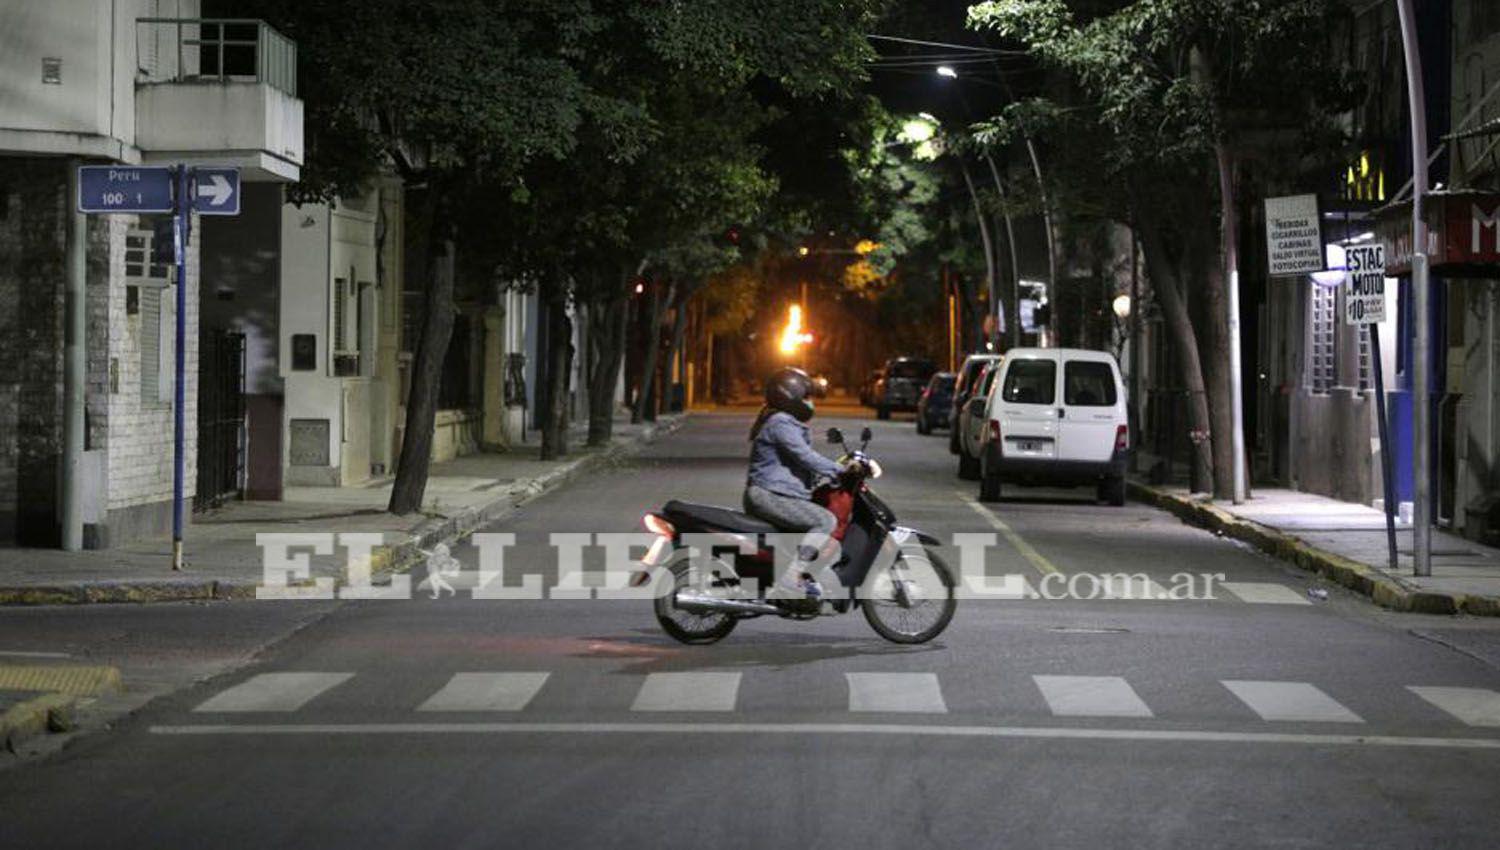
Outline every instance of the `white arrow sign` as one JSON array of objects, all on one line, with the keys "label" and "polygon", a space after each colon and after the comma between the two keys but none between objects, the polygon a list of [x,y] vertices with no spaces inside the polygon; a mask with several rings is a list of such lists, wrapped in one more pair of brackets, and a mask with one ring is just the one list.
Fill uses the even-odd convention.
[{"label": "white arrow sign", "polygon": [[235,167],[201,166],[193,169],[192,210],[204,215],[237,215],[240,210],[241,181],[239,171]]},{"label": "white arrow sign", "polygon": [[198,195],[207,197],[212,206],[222,206],[233,194],[233,188],[227,179],[221,174],[211,174],[209,186],[198,185]]}]

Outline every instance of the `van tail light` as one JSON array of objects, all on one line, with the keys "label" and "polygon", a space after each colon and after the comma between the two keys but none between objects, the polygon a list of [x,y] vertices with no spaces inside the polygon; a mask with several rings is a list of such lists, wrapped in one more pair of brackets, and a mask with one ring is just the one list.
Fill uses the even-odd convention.
[{"label": "van tail light", "polygon": [[1002,433],[1000,423],[998,419],[991,419],[989,422],[989,438],[998,445],[1002,438]]},{"label": "van tail light", "polygon": [[1128,425],[1122,424],[1117,427],[1114,448],[1116,452],[1124,451],[1129,448],[1129,434]]}]

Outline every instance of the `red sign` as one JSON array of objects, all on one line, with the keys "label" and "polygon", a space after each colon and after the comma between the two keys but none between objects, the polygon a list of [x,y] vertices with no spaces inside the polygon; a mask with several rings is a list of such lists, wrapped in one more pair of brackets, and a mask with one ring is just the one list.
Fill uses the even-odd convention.
[{"label": "red sign", "polygon": [[[1487,278],[1500,278],[1500,194],[1485,192],[1459,191],[1434,193],[1427,196],[1424,212],[1429,228],[1427,251],[1433,271],[1452,276]],[[1412,249],[1411,206],[1410,201],[1382,209],[1378,214],[1378,232],[1385,246],[1387,275],[1398,276],[1410,273]]]}]

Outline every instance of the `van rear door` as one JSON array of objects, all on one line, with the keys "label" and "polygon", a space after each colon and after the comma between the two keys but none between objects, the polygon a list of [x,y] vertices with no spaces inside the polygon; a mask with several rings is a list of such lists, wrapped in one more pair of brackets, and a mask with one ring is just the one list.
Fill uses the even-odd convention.
[{"label": "van rear door", "polygon": [[992,402],[991,417],[999,420],[1003,443],[1001,449],[1003,457],[1017,459],[1054,459],[1057,455],[1057,416],[1058,362],[1055,353],[1038,352],[1012,355],[1006,359],[1004,373]]},{"label": "van rear door", "polygon": [[1062,389],[1059,412],[1059,459],[1067,461],[1109,461],[1113,455],[1118,426],[1126,424],[1125,405],[1115,364],[1110,360],[1102,358],[1074,358],[1064,354],[1061,379]]}]

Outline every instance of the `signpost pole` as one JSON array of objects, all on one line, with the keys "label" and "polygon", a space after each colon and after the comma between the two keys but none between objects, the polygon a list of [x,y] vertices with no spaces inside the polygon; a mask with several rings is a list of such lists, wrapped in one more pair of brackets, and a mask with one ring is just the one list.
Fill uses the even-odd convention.
[{"label": "signpost pole", "polygon": [[175,171],[175,224],[176,298],[174,375],[173,433],[173,523],[172,570],[183,569],[183,504],[185,459],[184,442],[186,299],[186,255],[189,241],[192,203],[189,189],[190,183],[189,168],[180,164]]},{"label": "signpost pole", "polygon": [[1392,452],[1389,440],[1384,377],[1378,323],[1370,323],[1368,327],[1370,336],[1371,355],[1375,385],[1375,391],[1382,470],[1383,497],[1390,571],[1394,573],[1398,568],[1398,560],[1395,527],[1395,511]]}]

